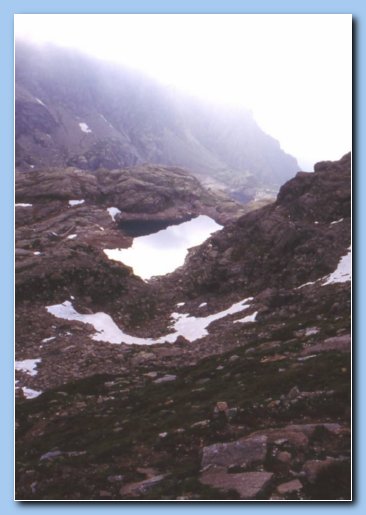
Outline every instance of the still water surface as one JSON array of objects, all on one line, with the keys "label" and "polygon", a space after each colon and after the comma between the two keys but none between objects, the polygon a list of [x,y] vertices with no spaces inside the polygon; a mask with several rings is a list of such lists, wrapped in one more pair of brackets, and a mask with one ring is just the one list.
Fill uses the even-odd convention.
[{"label": "still water surface", "polygon": [[104,251],[110,259],[119,261],[133,268],[135,274],[146,280],[154,276],[170,273],[183,264],[189,248],[196,246],[204,242],[212,233],[223,228],[207,215],[201,215],[191,220],[177,225],[172,225],[165,229],[149,235],[135,238],[131,247],[127,249],[105,249]]}]

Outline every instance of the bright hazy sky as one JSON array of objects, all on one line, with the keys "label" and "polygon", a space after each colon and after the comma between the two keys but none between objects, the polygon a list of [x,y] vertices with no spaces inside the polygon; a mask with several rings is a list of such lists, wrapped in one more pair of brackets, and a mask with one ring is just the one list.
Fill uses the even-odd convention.
[{"label": "bright hazy sky", "polygon": [[264,130],[280,141],[281,147],[296,157],[302,168],[309,169],[315,161],[327,159],[337,159],[351,149],[352,55],[352,15],[328,14],[319,15],[305,14],[296,15],[186,14],[147,14],[31,15],[15,15],[15,35],[41,41],[50,41],[65,46],[76,47],[101,58],[120,62],[144,71],[164,83],[198,96],[228,103],[244,106],[252,110],[254,117]]}]

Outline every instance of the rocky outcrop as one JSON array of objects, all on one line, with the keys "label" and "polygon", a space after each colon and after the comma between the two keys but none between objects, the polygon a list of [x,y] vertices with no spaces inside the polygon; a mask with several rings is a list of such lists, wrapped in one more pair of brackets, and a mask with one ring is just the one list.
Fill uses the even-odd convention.
[{"label": "rocky outcrop", "polygon": [[[275,203],[245,215],[219,233],[215,234],[198,249],[194,249],[187,258],[185,266],[174,275],[174,283],[179,279],[187,292],[193,295],[205,293],[222,293],[243,290],[250,294],[257,293],[269,288],[295,288],[323,277],[335,270],[341,257],[347,253],[351,235],[350,228],[351,206],[350,201],[351,175],[351,155],[347,154],[340,161],[319,163],[312,174],[301,172],[282,187]],[[296,295],[296,289],[290,295]]]},{"label": "rocky outcrop", "polygon": [[[37,171],[26,174],[20,172],[16,173],[16,190],[15,195],[16,203],[34,203],[50,210],[56,205],[51,202],[59,201],[58,207],[62,207],[61,201],[77,200],[81,201],[90,209],[116,207],[119,211],[117,220],[121,221],[148,220],[165,221],[167,225],[180,222],[201,214],[207,214],[219,222],[225,223],[245,212],[245,208],[222,193],[214,193],[205,189],[196,178],[179,168],[145,165],[140,167],[92,172],[72,168]],[[31,215],[32,211],[27,211]]]}]

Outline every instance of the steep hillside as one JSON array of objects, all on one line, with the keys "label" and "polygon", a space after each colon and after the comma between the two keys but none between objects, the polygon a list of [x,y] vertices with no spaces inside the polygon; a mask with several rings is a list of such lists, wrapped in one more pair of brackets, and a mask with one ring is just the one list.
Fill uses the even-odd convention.
[{"label": "steep hillside", "polygon": [[16,166],[23,171],[35,168],[75,166],[85,170],[111,169],[147,163],[184,167],[211,184],[227,188],[243,200],[249,200],[258,189],[276,190],[299,169],[296,160],[282,151],[278,142],[266,134],[258,127],[251,114],[243,109],[215,106],[171,91],[138,72],[107,63],[67,50],[46,45],[38,47],[18,42],[16,48],[15,80],[16,84]]}]

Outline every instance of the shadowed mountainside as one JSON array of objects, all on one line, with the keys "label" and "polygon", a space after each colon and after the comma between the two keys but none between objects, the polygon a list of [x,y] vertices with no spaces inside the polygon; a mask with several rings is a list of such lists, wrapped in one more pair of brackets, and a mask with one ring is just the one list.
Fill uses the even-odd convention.
[{"label": "shadowed mountainside", "polygon": [[241,200],[247,201],[259,190],[276,191],[283,182],[293,176],[298,169],[296,160],[282,151],[278,142],[262,131],[248,111],[226,106],[218,106],[174,92],[136,71],[100,61],[67,49],[58,48],[50,45],[38,46],[17,42],[15,70],[16,94],[16,166],[23,171],[38,168],[74,166],[85,170],[112,169],[147,163],[184,167],[198,176],[200,180],[212,185],[227,188]]}]

